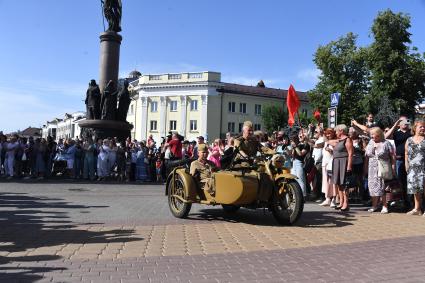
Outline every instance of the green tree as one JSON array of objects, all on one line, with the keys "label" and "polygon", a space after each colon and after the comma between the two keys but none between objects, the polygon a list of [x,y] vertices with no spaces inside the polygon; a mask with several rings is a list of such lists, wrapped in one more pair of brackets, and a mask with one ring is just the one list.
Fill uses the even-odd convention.
[{"label": "green tree", "polygon": [[347,35],[318,48],[313,59],[317,67],[321,72],[318,83],[314,89],[308,93],[310,99],[314,107],[319,109],[322,114],[324,124],[327,119],[326,115],[327,109],[330,105],[330,94],[336,92],[340,92],[341,94],[338,111],[338,123],[344,123],[349,124],[351,119],[355,118],[364,113],[362,102],[368,91],[368,81],[369,73],[366,63],[367,52],[363,49],[356,47],[356,35],[349,33]]},{"label": "green tree", "polygon": [[369,106],[369,110],[376,112],[383,97],[387,96],[391,103],[392,110],[404,114],[411,116],[415,114],[415,105],[425,96],[425,67],[424,54],[420,55],[415,47],[411,48],[408,46],[411,43],[410,34],[408,30],[411,26],[410,21],[410,17],[402,13],[395,14],[390,9],[379,13],[372,26],[372,32],[374,37],[374,41],[368,49],[368,65],[372,74],[371,81],[371,88],[370,93],[367,97],[365,106]]},{"label": "green tree", "polygon": [[265,130],[270,133],[274,131],[279,130],[282,128],[287,126],[287,122],[288,118],[287,112],[284,109],[282,104],[282,106],[274,105],[266,105],[263,109],[261,115],[261,116]]}]

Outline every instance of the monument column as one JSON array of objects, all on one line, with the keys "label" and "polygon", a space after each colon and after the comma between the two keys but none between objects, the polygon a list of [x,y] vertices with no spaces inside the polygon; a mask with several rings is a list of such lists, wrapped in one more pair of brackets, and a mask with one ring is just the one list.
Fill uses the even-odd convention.
[{"label": "monument column", "polygon": [[122,36],[117,33],[113,31],[106,31],[100,35],[100,68],[99,87],[102,94],[106,84],[110,80],[114,81],[116,87],[118,84],[119,62],[120,52],[120,45],[122,40]]}]

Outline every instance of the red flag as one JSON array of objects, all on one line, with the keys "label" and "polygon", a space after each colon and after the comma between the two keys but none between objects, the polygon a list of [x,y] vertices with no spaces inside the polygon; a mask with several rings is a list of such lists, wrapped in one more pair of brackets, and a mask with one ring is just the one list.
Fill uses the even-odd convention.
[{"label": "red flag", "polygon": [[295,114],[300,106],[299,98],[298,97],[294,88],[292,84],[291,84],[288,90],[287,94],[287,98],[288,118],[288,124],[289,124],[291,128],[295,122]]},{"label": "red flag", "polygon": [[315,119],[319,122],[321,121],[321,115],[319,109],[316,109],[313,115]]}]

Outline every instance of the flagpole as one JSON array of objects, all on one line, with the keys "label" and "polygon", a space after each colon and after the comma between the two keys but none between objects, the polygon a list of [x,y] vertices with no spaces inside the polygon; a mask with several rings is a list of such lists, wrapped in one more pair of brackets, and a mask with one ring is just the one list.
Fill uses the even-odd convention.
[{"label": "flagpole", "polygon": [[297,112],[298,122],[301,129],[303,128],[301,122],[299,112],[299,110],[297,110]]}]

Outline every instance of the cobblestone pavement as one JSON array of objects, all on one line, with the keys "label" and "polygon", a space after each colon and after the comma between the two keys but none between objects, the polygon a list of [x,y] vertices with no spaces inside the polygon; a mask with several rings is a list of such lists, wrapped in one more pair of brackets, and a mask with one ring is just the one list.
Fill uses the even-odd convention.
[{"label": "cobblestone pavement", "polygon": [[386,215],[366,213],[363,207],[354,208],[351,213],[340,213],[311,203],[307,205],[302,217],[296,226],[286,227],[277,225],[270,213],[241,209],[237,214],[227,215],[218,207],[194,206],[187,220],[176,219],[169,213],[163,185],[132,185],[68,183],[3,183],[0,187],[0,282],[189,282],[276,282],[280,281],[299,282],[425,282],[425,263],[423,243],[425,239],[425,217],[393,213]]}]

